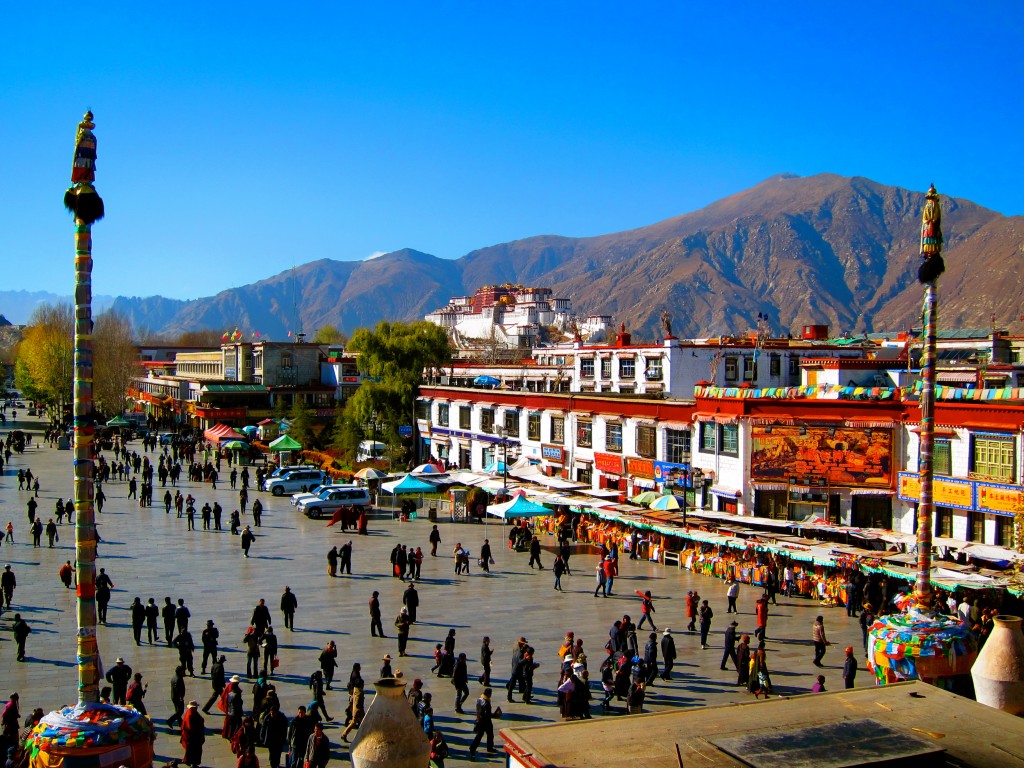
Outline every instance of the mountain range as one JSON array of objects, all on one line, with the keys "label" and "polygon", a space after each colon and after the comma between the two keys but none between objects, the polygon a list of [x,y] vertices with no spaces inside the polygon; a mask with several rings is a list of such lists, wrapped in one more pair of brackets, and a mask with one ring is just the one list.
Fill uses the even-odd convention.
[{"label": "mountain range", "polygon": [[[116,297],[111,304],[139,326],[170,336],[202,328],[260,332],[264,338],[284,338],[288,332],[334,324],[348,333],[383,319],[412,320],[447,304],[449,297],[470,294],[483,285],[509,283],[548,287],[570,300],[580,314],[609,314],[641,340],[659,336],[661,312],[667,309],[673,317],[673,333],[685,337],[741,334],[757,325],[758,312],[767,316],[773,334],[797,333],[803,324],[828,324],[834,332],[896,331],[919,325],[922,290],[916,279],[920,217],[925,195],[856,177],[821,174],[807,177],[780,175],[696,211],[633,230],[583,238],[542,235],[483,248],[449,261],[407,248],[364,261],[316,260],[260,281],[191,301],[152,297]],[[940,281],[940,327],[989,327],[992,322],[1015,331],[1023,330],[1019,298],[1024,291],[1021,268],[1024,251],[1024,216],[1008,217],[959,198],[942,196],[946,272]],[[0,310],[16,315],[5,303],[7,292],[0,292]]]}]

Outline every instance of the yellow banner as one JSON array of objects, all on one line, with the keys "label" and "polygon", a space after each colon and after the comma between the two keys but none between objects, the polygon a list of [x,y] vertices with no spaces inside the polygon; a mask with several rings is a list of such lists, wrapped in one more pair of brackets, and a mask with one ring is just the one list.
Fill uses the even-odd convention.
[{"label": "yellow banner", "polygon": [[978,501],[978,509],[1013,514],[1019,511],[1024,511],[1024,490],[1018,487],[1014,488],[994,485],[988,485],[980,483],[977,485]]}]

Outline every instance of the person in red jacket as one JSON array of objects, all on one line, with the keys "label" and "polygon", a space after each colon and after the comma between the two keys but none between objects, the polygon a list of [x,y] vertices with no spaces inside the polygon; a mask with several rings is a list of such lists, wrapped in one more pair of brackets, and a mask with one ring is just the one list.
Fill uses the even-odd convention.
[{"label": "person in red jacket", "polygon": [[768,617],[768,598],[767,594],[763,594],[758,599],[755,605],[756,623],[755,635],[762,643],[765,639],[765,634]]},{"label": "person in red jacket", "polygon": [[698,609],[700,602],[700,595],[695,591],[688,591],[686,601],[686,610],[689,623],[687,628],[689,632],[696,632],[696,622],[698,615]]},{"label": "person in red jacket", "polygon": [[642,592],[636,589],[636,593],[641,599],[641,619],[637,625],[637,631],[643,627],[645,622],[649,623],[651,630],[656,632],[657,628],[654,623],[653,616],[655,609],[653,605],[652,592],[649,590]]},{"label": "person in red jacket", "polygon": [[184,750],[183,763],[191,768],[198,768],[202,762],[202,755],[205,738],[205,720],[199,712],[197,702],[193,700],[188,703],[187,708],[182,720],[180,742]]}]

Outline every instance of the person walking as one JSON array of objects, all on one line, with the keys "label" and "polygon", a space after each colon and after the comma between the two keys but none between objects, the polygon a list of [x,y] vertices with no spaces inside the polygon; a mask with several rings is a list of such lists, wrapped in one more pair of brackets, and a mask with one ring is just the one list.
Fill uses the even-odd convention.
[{"label": "person walking", "polygon": [[433,525],[428,538],[431,546],[431,556],[436,557],[437,555],[437,547],[441,542],[441,538],[437,524]]},{"label": "person walking", "polygon": [[406,651],[410,630],[411,623],[408,608],[403,607],[393,623],[397,629],[398,649],[398,653],[400,657],[407,656]]},{"label": "person walking", "polygon": [[62,583],[67,590],[72,588],[75,575],[75,572],[69,559],[59,570],[58,574]]},{"label": "person walking", "polygon": [[281,711],[279,703],[275,703],[263,719],[262,728],[263,745],[268,749],[268,760],[270,768],[280,768],[282,754],[286,745],[289,725],[287,717]]},{"label": "person walking", "polygon": [[143,715],[148,715],[144,702],[144,698],[149,685],[142,685],[142,673],[135,673],[132,682],[128,687],[126,695],[127,704],[133,707]]},{"label": "person walking", "polygon": [[111,595],[111,590],[109,586],[99,584],[97,579],[96,592],[97,620],[99,624],[107,624],[107,613]]},{"label": "person walking", "polygon": [[291,631],[294,631],[294,616],[298,605],[297,598],[286,584],[280,602],[280,608],[284,617],[284,626]]},{"label": "person walking", "polygon": [[[149,644],[152,645],[159,642],[158,623],[160,615],[159,606],[156,605],[155,599],[150,597],[145,607],[145,613],[147,629],[147,639]],[[104,622],[106,617],[106,611],[104,608]],[[108,592],[108,600],[109,598],[109,590]]]},{"label": "person walking", "polygon": [[205,742],[205,720],[199,712],[197,702],[193,700],[188,702],[186,710],[182,718],[181,727],[180,743],[184,750],[184,755],[181,762],[190,768],[199,768],[202,763],[203,746]]},{"label": "person walking", "polygon": [[645,621],[649,623],[652,631],[656,632],[657,628],[654,623],[653,618],[653,614],[655,610],[653,603],[652,592],[648,590],[642,593],[636,589],[636,593],[641,599],[641,618],[637,625],[637,631],[643,628]]},{"label": "person walking", "polygon": [[0,588],[6,609],[10,610],[14,592],[17,586],[17,580],[10,564],[5,564],[3,573],[0,576]]},{"label": "person walking", "polygon": [[350,540],[339,549],[339,573],[344,574],[351,575],[351,567],[353,546],[353,542]]},{"label": "person walking", "polygon": [[596,584],[593,596],[596,597],[601,593],[605,592],[606,578],[604,568],[604,560],[598,562],[595,570]]},{"label": "person walking", "polygon": [[663,632],[661,643],[661,653],[663,661],[663,671],[661,676],[663,680],[668,681],[672,680],[672,671],[677,655],[674,639],[669,628],[666,628]]},{"label": "person walking", "polygon": [[247,524],[241,536],[241,549],[245,558],[249,558],[250,548],[255,540],[255,536],[252,532],[250,527]]},{"label": "person walking", "polygon": [[762,594],[755,603],[755,617],[756,621],[755,636],[762,644],[765,640],[766,627],[768,618],[768,598],[767,594]]},{"label": "person walking", "polygon": [[314,722],[313,733],[309,738],[304,758],[304,768],[326,768],[330,758],[330,743],[328,738],[324,732],[322,723],[318,722]]},{"label": "person walking", "polygon": [[605,576],[604,595],[606,597],[613,596],[613,586],[615,578],[617,574],[617,564],[614,558],[608,556],[603,561],[603,568]]},{"label": "person walking", "polygon": [[691,633],[696,631],[696,623],[698,615],[700,600],[699,594],[695,591],[688,591],[686,599],[686,611],[689,621],[687,629]]},{"label": "person walking", "polygon": [[275,634],[271,625],[266,631],[262,638],[261,645],[263,649],[263,674],[268,677],[271,677],[277,664],[277,657],[279,646],[276,634]]},{"label": "person walking", "polygon": [[298,706],[296,717],[293,717],[288,727],[287,743],[289,751],[286,762],[290,768],[299,768],[303,764],[306,748],[312,734],[315,720],[307,714],[306,706]]},{"label": "person walking", "polygon": [[561,587],[561,578],[565,571],[565,564],[561,555],[556,555],[552,568],[554,579],[554,591],[563,591]]},{"label": "person walking", "polygon": [[459,714],[465,714],[462,708],[463,703],[469,698],[468,675],[467,658],[465,653],[460,653],[456,659],[452,675],[451,682],[455,689],[455,712]]},{"label": "person walking", "polygon": [[844,682],[845,689],[851,689],[855,687],[855,681],[857,670],[857,662],[854,654],[854,650],[852,646],[845,647],[845,657],[842,674]]},{"label": "person walking", "polygon": [[724,647],[723,656],[721,661],[720,668],[723,671],[727,671],[726,662],[731,659],[734,665],[739,666],[736,648],[737,640],[737,629],[738,624],[734,619],[727,628],[724,634]]},{"label": "person walking", "polygon": [[700,633],[701,649],[708,649],[707,641],[711,626],[711,622],[714,614],[709,604],[708,600],[703,600],[699,611]]},{"label": "person walking", "polygon": [[167,723],[168,727],[172,727],[176,724],[181,725],[183,721],[183,717],[185,710],[185,690],[184,671],[183,667],[177,666],[170,682],[170,696],[174,713],[168,718]]},{"label": "person walking", "polygon": [[16,661],[23,662],[26,660],[26,651],[25,647],[28,635],[34,630],[22,619],[20,613],[15,613],[12,630],[15,639],[17,652],[16,657]]},{"label": "person walking", "polygon": [[174,613],[174,620],[179,634],[188,629],[189,620],[191,615],[189,610],[185,605],[183,599],[179,598]]},{"label": "person walking", "polygon": [[737,670],[737,686],[745,686],[749,680],[750,660],[750,639],[749,635],[743,634],[737,647],[737,658],[736,662]]},{"label": "person walking", "polygon": [[414,584],[410,582],[403,594],[402,603],[408,610],[409,623],[416,623],[417,619],[417,611],[420,601],[419,593],[416,589]]},{"label": "person walking", "polygon": [[203,648],[203,655],[201,665],[201,673],[206,675],[208,661],[212,660],[216,661],[219,642],[219,630],[215,625],[213,620],[207,620],[207,625],[201,635],[201,641]]},{"label": "person walking", "polygon": [[374,591],[369,602],[369,611],[371,622],[371,637],[378,636],[382,638],[386,637],[383,631],[381,620],[381,611],[378,591]]},{"label": "person walking", "polygon": [[490,646],[490,638],[485,636],[482,641],[480,656],[480,660],[482,671],[479,681],[483,686],[490,686],[490,678],[491,660],[494,652]]},{"label": "person walking", "polygon": [[226,656],[220,655],[213,663],[211,669],[211,681],[212,695],[203,707],[203,712],[210,714],[210,707],[219,702],[226,686],[226,675],[225,668]]},{"label": "person walking", "polygon": [[[263,510],[263,506],[259,498],[256,498],[253,503],[252,510],[253,519],[255,527],[261,527],[261,523]],[[244,503],[243,505],[243,514],[244,512]]]},{"label": "person walking", "polygon": [[489,539],[485,539],[481,547],[480,554],[480,560],[479,564],[483,572],[490,573],[490,566],[493,562],[493,556],[490,544],[489,543]]},{"label": "person walking", "polygon": [[339,556],[337,547],[335,544],[327,554],[328,570],[328,575],[333,578],[337,576],[337,568]]},{"label": "person walking", "polygon": [[474,731],[475,735],[469,749],[470,759],[475,759],[477,749],[482,739],[486,736],[486,748],[489,753],[495,753],[492,720],[495,715],[500,713],[500,707],[496,713],[491,708],[492,689],[486,686],[476,703],[476,717],[474,725]]},{"label": "person walking", "polygon": [[726,594],[728,602],[727,613],[738,613],[737,601],[740,589],[740,584],[731,574],[727,582],[727,590]]},{"label": "person walking", "polygon": [[161,610],[164,628],[165,641],[168,647],[170,646],[174,635],[175,619],[176,609],[170,597],[165,597],[165,603]]},{"label": "person walking", "polygon": [[541,550],[539,538],[537,536],[533,536],[530,545],[530,556],[529,565],[531,569],[534,567],[534,563],[536,563],[538,569],[543,570],[544,568],[540,560],[540,552]]},{"label": "person walking", "polygon": [[195,701],[189,701],[184,714],[181,718],[181,736],[180,741],[182,748],[185,752],[181,762],[189,768],[199,768],[203,763],[203,745],[206,741],[206,720],[199,713],[199,703]]},{"label": "person walking", "polygon": [[311,713],[314,714],[319,710],[325,721],[333,721],[333,718],[327,713],[326,708],[324,694],[324,680],[322,671],[318,669],[314,671],[310,677],[309,684],[309,688],[312,692],[313,699],[310,708]]},{"label": "person walking", "polygon": [[[188,672],[190,677],[195,677],[194,670],[194,655],[195,647],[194,640],[187,628],[178,634],[172,642],[172,645],[177,648],[179,655],[179,662],[183,670]],[[184,694],[182,694],[182,713],[184,709]]]},{"label": "person walking", "polygon": [[334,640],[328,642],[326,646],[319,656],[318,659],[325,682],[325,686],[327,690],[331,690],[335,672],[338,666],[337,661],[338,651]]},{"label": "person walking", "polygon": [[131,619],[131,623],[134,640],[136,645],[141,645],[141,636],[146,617],[145,608],[139,597],[135,597],[130,607]]},{"label": "person walking", "polygon": [[823,616],[818,615],[812,627],[812,639],[815,650],[813,664],[818,667],[823,667],[822,660],[826,652],[826,647],[831,644],[827,639],[823,622]]},{"label": "person walking", "polygon": [[115,666],[109,669],[105,677],[106,681],[111,684],[112,692],[112,703],[116,705],[124,705],[126,702],[127,688],[133,675],[132,668],[125,663],[123,658],[119,657],[115,661]]}]

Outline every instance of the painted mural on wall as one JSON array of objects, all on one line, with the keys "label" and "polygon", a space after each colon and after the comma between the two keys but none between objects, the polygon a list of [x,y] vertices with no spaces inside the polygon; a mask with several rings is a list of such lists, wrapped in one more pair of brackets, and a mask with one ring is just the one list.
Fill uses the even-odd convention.
[{"label": "painted mural on wall", "polygon": [[785,426],[753,427],[751,462],[751,477],[756,480],[788,481],[793,477],[800,483],[825,479],[832,486],[869,486],[892,487],[892,431],[884,429],[867,430],[863,429]]}]

